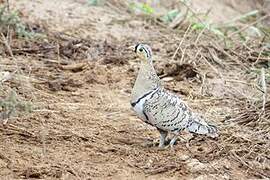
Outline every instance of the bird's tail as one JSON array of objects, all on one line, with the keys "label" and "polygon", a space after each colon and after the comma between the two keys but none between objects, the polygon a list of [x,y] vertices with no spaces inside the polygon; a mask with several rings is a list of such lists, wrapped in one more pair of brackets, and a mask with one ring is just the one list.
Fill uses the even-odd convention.
[{"label": "bird's tail", "polygon": [[204,120],[200,119],[196,120],[193,120],[188,123],[187,128],[188,131],[194,133],[200,134],[204,134],[214,138],[218,136],[218,131],[216,126],[212,125],[208,125]]}]

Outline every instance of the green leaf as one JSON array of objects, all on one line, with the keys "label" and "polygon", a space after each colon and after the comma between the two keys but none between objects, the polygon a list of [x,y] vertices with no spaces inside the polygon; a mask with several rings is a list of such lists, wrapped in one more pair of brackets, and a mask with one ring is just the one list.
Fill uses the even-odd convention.
[{"label": "green leaf", "polygon": [[154,13],[154,9],[152,7],[145,3],[137,3],[133,2],[129,4],[130,9],[132,9],[134,11],[140,12],[148,14],[152,14]]},{"label": "green leaf", "polygon": [[150,14],[152,14],[154,11],[154,9],[147,4],[145,3],[143,3],[142,6],[142,10],[147,13]]},{"label": "green leaf", "polygon": [[105,0],[88,0],[87,3],[88,5],[93,6],[101,6],[105,4]]},{"label": "green leaf", "polygon": [[201,30],[207,27],[203,24],[201,23],[193,23],[192,27],[191,25],[192,29],[197,30]]},{"label": "green leaf", "polygon": [[215,27],[210,25],[207,23],[193,23],[192,28],[195,30],[200,30],[207,29],[213,33],[219,36],[222,36],[223,38],[224,34],[222,31]]},{"label": "green leaf", "polygon": [[161,20],[166,23],[171,22],[175,19],[175,17],[181,12],[177,9],[175,9],[168,12],[168,13],[161,17]]},{"label": "green leaf", "polygon": [[88,5],[95,6],[99,5],[98,4],[98,0],[88,0]]},{"label": "green leaf", "polygon": [[251,26],[247,28],[246,31],[249,36],[253,36],[256,37],[254,36],[258,37],[262,36],[262,34],[260,30],[256,27],[255,26]]}]

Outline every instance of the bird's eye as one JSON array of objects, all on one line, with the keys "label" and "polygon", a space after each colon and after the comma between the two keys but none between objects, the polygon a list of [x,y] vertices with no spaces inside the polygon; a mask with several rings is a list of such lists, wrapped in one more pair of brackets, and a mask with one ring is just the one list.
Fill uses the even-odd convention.
[{"label": "bird's eye", "polygon": [[138,50],[141,52],[144,50],[141,48]]}]

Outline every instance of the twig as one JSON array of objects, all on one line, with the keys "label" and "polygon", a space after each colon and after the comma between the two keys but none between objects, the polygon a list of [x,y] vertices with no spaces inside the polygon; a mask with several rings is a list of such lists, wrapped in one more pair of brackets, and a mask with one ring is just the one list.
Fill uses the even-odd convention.
[{"label": "twig", "polygon": [[161,167],[151,170],[146,171],[147,174],[149,174],[153,175],[166,172],[174,169],[179,168],[177,166],[173,164],[174,165],[169,165],[162,167]]},{"label": "twig", "polygon": [[254,64],[260,60],[269,61],[270,61],[270,58],[264,57],[259,57],[261,56],[256,57],[252,56],[250,56],[247,58],[254,60],[256,60]]},{"label": "twig", "polygon": [[174,60],[177,53],[178,53],[179,49],[181,49],[181,46],[184,41],[184,39],[185,39],[188,32],[191,27],[191,25],[190,23],[186,31],[185,32],[183,37],[179,43],[177,48],[173,55],[172,60]]},{"label": "twig", "polygon": [[[198,55],[201,53],[202,48],[198,48],[198,50],[195,55],[194,58],[196,60]],[[196,44],[195,45],[196,47]]]},{"label": "twig", "polygon": [[267,58],[261,57],[261,56],[263,52],[263,51],[266,49],[262,48],[259,53],[257,57],[249,56],[249,59],[254,59],[255,58],[256,59],[254,63],[253,62],[253,66],[258,63],[259,60],[263,60],[270,61],[270,58],[265,57]]},{"label": "twig", "polygon": [[246,61],[246,57],[239,53],[238,53],[231,49],[228,49],[231,53],[240,58],[244,61],[245,59]]},{"label": "twig", "polygon": [[221,101],[229,98],[224,97],[226,98],[221,97],[223,98],[214,98],[200,99],[193,100],[192,102],[196,103],[199,102],[201,103],[206,102],[219,101]]},{"label": "twig", "polygon": [[4,125],[5,128],[2,129],[1,127],[0,129],[4,131],[8,130],[13,132],[14,133],[21,135],[32,137],[36,137],[36,136],[35,134],[31,132],[26,130],[26,129],[21,128],[12,124],[7,124],[9,125]]},{"label": "twig", "polygon": [[206,74],[205,72],[202,76],[202,81],[201,86],[199,91],[201,95],[204,95],[204,88],[205,84]]},{"label": "twig", "polygon": [[249,24],[234,32],[228,35],[227,38],[230,38],[235,35],[239,33],[252,26],[265,19],[270,16],[269,15],[269,14],[266,15],[253,22]]},{"label": "twig", "polygon": [[264,114],[265,110],[266,101],[267,97],[267,89],[265,77],[265,70],[263,67],[261,70],[261,83],[263,94],[262,99],[263,97],[263,101],[262,108],[261,112],[259,116],[260,117]]},{"label": "twig", "polygon": [[184,58],[186,51],[187,48],[185,46],[184,50],[180,50],[182,51],[182,55],[180,60],[180,64],[183,64]]},{"label": "twig", "polygon": [[197,44],[197,43],[205,30],[206,29],[207,29],[205,25],[204,27],[200,32],[197,37],[195,41],[195,44]]},{"label": "twig", "polygon": [[217,42],[213,42],[212,47],[216,49],[221,52],[227,56],[232,60],[242,67],[246,70],[250,69],[246,66],[240,61],[236,58],[235,58],[232,56],[222,48],[220,46]]},{"label": "twig", "polygon": [[116,6],[107,1],[105,1],[105,4],[109,7],[114,10],[118,13],[121,14],[126,13],[127,15],[127,12],[122,10],[120,10],[119,6]]},{"label": "twig", "polygon": [[17,49],[13,49],[13,53],[15,53],[15,54],[24,52],[25,53],[36,53],[48,50],[52,50],[56,48],[53,46],[52,47],[48,47],[36,48],[27,48]]},{"label": "twig", "polygon": [[243,160],[241,159],[243,158],[241,158],[237,155],[235,151],[231,151],[231,156],[235,158],[238,162],[250,169],[253,169],[248,165],[250,164],[248,164]]},{"label": "twig", "polygon": [[[10,23],[7,27],[7,41],[9,45],[9,42],[11,42],[11,36],[12,38],[10,31]],[[8,13],[10,14],[10,4],[9,0],[6,0],[6,4]]]},{"label": "twig", "polygon": [[210,48],[208,48],[208,51],[211,56],[213,61],[218,64],[221,68],[225,68],[224,64],[223,64],[221,59],[220,59],[216,53],[216,51],[214,49]]},{"label": "twig", "polygon": [[193,9],[184,2],[182,1],[178,1],[185,6],[190,12],[191,10],[191,12],[200,23],[204,25],[202,26],[206,26],[206,25],[197,15]]},{"label": "twig", "polygon": [[7,8],[8,12],[10,12],[10,5],[9,0],[6,0]]},{"label": "twig", "polygon": [[219,75],[222,81],[224,82],[224,79],[221,73],[209,62],[208,61],[201,53],[202,60],[203,58],[205,61],[214,71],[215,72]]},{"label": "twig", "polygon": [[228,82],[237,83],[248,85],[254,87],[254,85],[257,89],[258,88],[260,87],[255,84],[250,83],[242,81],[235,79],[227,79],[224,81]]},{"label": "twig", "polygon": [[180,26],[181,24],[182,23],[183,23],[186,18],[188,14],[188,10],[185,10],[187,11],[183,14],[184,13],[179,13],[175,18],[169,25],[170,28],[174,29]]},{"label": "twig", "polygon": [[9,44],[7,39],[1,31],[2,41],[4,42],[4,46],[5,45],[10,56],[13,57],[13,53],[11,48]]},{"label": "twig", "polygon": [[262,48],[259,53],[259,55],[258,55],[256,60],[255,62],[256,64],[259,60],[263,51],[264,51],[264,48]]}]

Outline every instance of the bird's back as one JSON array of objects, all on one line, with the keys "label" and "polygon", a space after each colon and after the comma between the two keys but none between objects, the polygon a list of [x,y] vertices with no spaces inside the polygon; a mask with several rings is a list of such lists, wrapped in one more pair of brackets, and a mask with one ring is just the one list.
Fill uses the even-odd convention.
[{"label": "bird's back", "polygon": [[191,116],[191,112],[185,104],[181,99],[173,94],[169,93],[169,92],[162,88],[161,88],[153,94],[149,99],[145,101],[144,106],[144,111],[146,115],[148,115],[149,122],[154,126],[166,131],[177,131],[182,129],[187,124],[188,120]]},{"label": "bird's back", "polygon": [[147,116],[149,123],[156,127],[165,131],[178,132],[186,128],[188,131],[200,134],[212,134],[216,133],[216,128],[209,125],[199,116],[193,113],[190,108],[186,105],[187,104],[174,94],[173,94],[162,88],[159,88],[156,92],[151,95],[145,102],[143,108],[144,114]]}]

